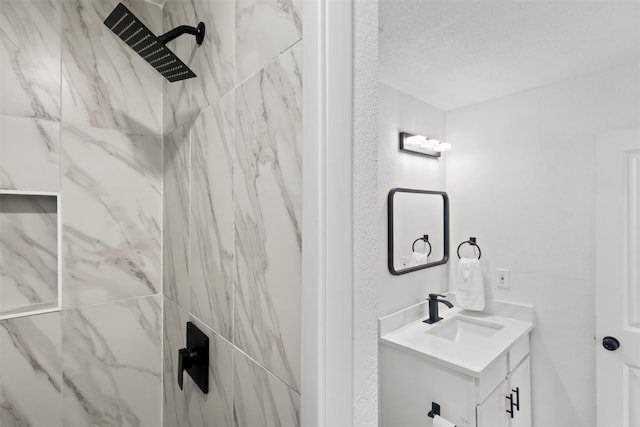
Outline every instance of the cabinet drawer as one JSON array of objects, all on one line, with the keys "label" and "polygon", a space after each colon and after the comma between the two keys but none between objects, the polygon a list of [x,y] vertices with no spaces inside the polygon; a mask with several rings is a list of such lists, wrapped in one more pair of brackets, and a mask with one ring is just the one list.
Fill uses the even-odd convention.
[{"label": "cabinet drawer", "polygon": [[509,372],[512,372],[529,353],[530,350],[529,345],[529,334],[522,337],[513,345],[509,351],[509,355],[508,362],[509,362],[508,369]]},{"label": "cabinet drawer", "polygon": [[508,372],[507,359],[507,355],[503,354],[485,369],[479,378],[475,378],[476,400],[479,403],[484,401],[496,388],[499,384],[505,380]]}]

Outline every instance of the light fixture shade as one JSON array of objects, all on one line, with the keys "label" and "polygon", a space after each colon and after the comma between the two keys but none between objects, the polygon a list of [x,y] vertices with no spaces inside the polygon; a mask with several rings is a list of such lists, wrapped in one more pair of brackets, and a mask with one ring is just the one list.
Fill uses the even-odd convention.
[{"label": "light fixture shade", "polygon": [[415,135],[401,131],[399,135],[400,150],[406,152],[419,155],[436,158],[440,157],[442,151],[447,151],[451,149],[451,145],[447,143],[420,135]]},{"label": "light fixture shade", "polygon": [[451,150],[451,144],[444,142],[439,142],[438,144],[434,146],[434,150],[438,152],[442,152]]}]

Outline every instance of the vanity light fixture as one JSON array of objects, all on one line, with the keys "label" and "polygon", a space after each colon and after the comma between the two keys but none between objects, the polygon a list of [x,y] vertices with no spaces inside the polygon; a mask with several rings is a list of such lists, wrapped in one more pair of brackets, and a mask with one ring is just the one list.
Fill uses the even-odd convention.
[{"label": "vanity light fixture", "polygon": [[451,144],[420,135],[415,135],[401,131],[399,135],[400,150],[411,153],[430,157],[439,158],[442,152],[451,150]]}]

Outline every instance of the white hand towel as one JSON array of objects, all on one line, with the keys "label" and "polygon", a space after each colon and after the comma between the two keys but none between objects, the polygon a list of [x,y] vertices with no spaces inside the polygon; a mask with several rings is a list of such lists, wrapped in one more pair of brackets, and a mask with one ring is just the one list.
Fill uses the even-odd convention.
[{"label": "white hand towel", "polygon": [[413,252],[412,253],[409,265],[411,267],[426,264],[428,261],[428,254],[425,253]]},{"label": "white hand towel", "polygon": [[484,285],[480,261],[477,259],[461,258],[459,261],[455,285],[455,289],[457,306],[463,309],[470,310],[480,311],[484,310],[485,306]]},{"label": "white hand towel", "polygon": [[433,421],[433,427],[456,427],[456,425],[452,422],[446,419],[439,416],[440,415],[435,415]]}]

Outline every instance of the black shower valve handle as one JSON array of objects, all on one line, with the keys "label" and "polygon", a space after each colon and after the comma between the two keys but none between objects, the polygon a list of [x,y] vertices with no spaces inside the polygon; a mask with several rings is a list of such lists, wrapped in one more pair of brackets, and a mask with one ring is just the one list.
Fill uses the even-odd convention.
[{"label": "black shower valve handle", "polygon": [[182,349],[179,349],[178,366],[178,384],[181,390],[183,389],[184,372],[192,367],[195,360],[197,356],[197,352],[184,348]]},{"label": "black shower valve handle", "polygon": [[192,322],[187,322],[186,329],[186,347],[178,350],[178,386],[183,389],[184,374],[185,372],[190,376],[194,383],[204,394],[208,394],[209,374],[209,337],[205,334]]}]

